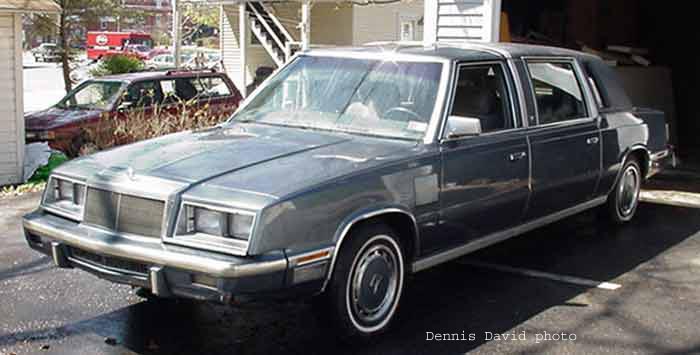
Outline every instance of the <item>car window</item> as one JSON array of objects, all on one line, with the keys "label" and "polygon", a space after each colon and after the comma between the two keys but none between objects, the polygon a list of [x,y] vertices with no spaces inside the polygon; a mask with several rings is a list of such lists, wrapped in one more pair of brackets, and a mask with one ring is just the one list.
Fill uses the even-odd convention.
[{"label": "car window", "polygon": [[157,82],[153,81],[144,81],[133,84],[128,88],[122,101],[130,103],[131,107],[150,107],[155,103],[159,103],[162,97],[161,97]]},{"label": "car window", "polygon": [[161,90],[163,97],[163,101],[166,103],[172,103],[192,100],[197,97],[198,91],[191,79],[185,78],[178,78],[176,79],[162,80],[160,83]]},{"label": "car window", "polygon": [[211,98],[227,96],[231,95],[231,91],[225,81],[220,77],[198,77],[190,80],[193,85],[197,90],[200,96],[205,97]]},{"label": "car window", "polygon": [[88,81],[82,84],[57,104],[57,107],[65,109],[89,109],[108,110],[119,97],[119,93],[122,86],[122,82],[110,81]]},{"label": "car window", "polygon": [[427,131],[436,106],[438,89],[443,68],[441,63],[309,56],[300,56],[270,79],[242,110],[238,112],[233,120],[250,120],[266,124],[310,128],[407,139],[422,139]]},{"label": "car window", "polygon": [[535,63],[528,63],[528,67],[535,94],[540,125],[588,117],[585,102],[581,88],[572,64],[570,63],[549,63],[537,62]]},{"label": "car window", "polygon": [[481,121],[482,131],[486,133],[514,128],[510,104],[504,72],[501,64],[489,64],[491,65],[464,66],[459,69],[457,85],[455,92],[451,115],[473,118],[477,118]]}]

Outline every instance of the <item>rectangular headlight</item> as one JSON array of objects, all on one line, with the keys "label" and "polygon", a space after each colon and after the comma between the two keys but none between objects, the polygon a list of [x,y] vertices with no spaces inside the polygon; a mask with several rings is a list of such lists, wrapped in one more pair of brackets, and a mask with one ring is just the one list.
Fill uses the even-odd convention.
[{"label": "rectangular headlight", "polygon": [[85,200],[86,189],[85,184],[65,178],[52,176],[49,180],[45,191],[43,203],[43,206],[67,217],[77,219],[81,218]]},{"label": "rectangular headlight", "polygon": [[253,223],[254,219],[252,215],[234,214],[228,214],[228,235],[234,238],[248,240],[252,231]]},{"label": "rectangular headlight", "polygon": [[249,240],[253,228],[254,215],[250,214],[224,211],[198,206],[184,205],[183,211],[181,211],[178,223],[177,236],[202,234],[215,237],[230,239],[236,239],[245,241]]}]

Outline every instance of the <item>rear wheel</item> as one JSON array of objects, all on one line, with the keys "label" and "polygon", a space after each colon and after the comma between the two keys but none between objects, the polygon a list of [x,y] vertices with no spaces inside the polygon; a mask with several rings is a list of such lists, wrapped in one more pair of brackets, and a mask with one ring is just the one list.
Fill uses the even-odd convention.
[{"label": "rear wheel", "polygon": [[634,159],[630,159],[624,165],[619,179],[613,190],[609,195],[605,211],[607,217],[613,224],[622,225],[632,220],[636,212],[639,202],[642,181],[643,179],[641,169],[638,161]]},{"label": "rear wheel", "polygon": [[402,294],[405,274],[404,257],[400,242],[393,230],[384,224],[375,223],[365,225],[348,235],[348,239],[339,252],[336,266],[326,292],[321,298],[325,308],[320,310],[322,316],[338,329],[341,337],[348,339],[366,339],[386,331],[394,318]]}]

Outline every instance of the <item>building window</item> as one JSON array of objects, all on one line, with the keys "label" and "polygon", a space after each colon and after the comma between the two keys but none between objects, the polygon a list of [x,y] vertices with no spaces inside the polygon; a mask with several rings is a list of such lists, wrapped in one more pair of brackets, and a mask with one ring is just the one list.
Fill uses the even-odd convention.
[{"label": "building window", "polygon": [[403,41],[414,41],[415,39],[415,22],[413,21],[402,21],[401,24],[400,40]]},{"label": "building window", "polygon": [[422,18],[418,16],[408,15],[400,15],[399,18],[398,39],[401,41],[418,41],[422,40],[423,22]]}]

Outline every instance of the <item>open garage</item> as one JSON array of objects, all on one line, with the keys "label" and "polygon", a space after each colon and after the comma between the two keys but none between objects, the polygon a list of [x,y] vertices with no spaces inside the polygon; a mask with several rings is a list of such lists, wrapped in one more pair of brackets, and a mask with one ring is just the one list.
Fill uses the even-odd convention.
[{"label": "open garage", "polygon": [[674,2],[669,6],[662,6],[658,1],[636,0],[503,0],[502,9],[506,16],[512,41],[567,47],[586,51],[600,55],[617,68],[628,92],[637,106],[656,108],[665,111],[669,120],[671,141],[676,147],[681,160],[687,165],[696,166],[700,149],[700,141],[696,138],[700,128],[694,96],[699,86],[700,70],[694,45],[698,43],[698,31],[692,29],[696,13],[682,2]]}]

